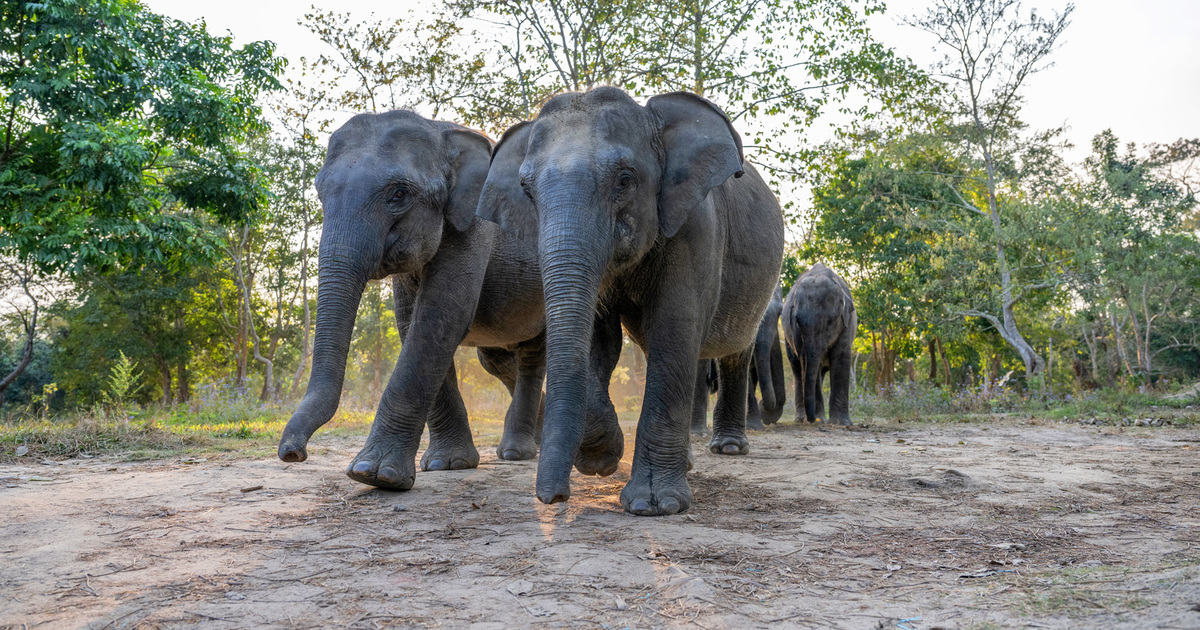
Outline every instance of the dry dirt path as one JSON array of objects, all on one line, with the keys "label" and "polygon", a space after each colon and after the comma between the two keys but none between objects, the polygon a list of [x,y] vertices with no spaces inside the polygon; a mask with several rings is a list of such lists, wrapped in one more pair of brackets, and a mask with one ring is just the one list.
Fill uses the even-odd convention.
[{"label": "dry dirt path", "polygon": [[294,465],[226,456],[146,463],[87,460],[0,468],[0,624],[29,628],[246,627],[650,628],[657,627],[740,628],[1200,628],[1200,430],[1193,428],[1122,428],[1007,422],[992,424],[928,425],[884,424],[851,431],[786,425],[751,435],[751,454],[735,458],[710,455],[695,441],[696,469],[689,475],[697,502],[687,514],[647,520],[622,514],[616,498],[629,473],[627,463],[610,479],[576,477],[570,503],[543,507],[533,497],[534,462],[498,462],[488,449],[478,470],[420,474],[410,493],[382,492],[353,483],[341,473],[361,438],[318,438],[311,461]]}]

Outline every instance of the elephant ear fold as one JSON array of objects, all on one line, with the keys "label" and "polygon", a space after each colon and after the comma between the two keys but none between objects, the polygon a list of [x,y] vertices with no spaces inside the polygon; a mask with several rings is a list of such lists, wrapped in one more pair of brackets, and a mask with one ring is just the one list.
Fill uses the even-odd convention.
[{"label": "elephant ear fold", "polygon": [[843,302],[842,315],[843,325],[845,330],[851,330],[853,323],[855,309],[852,298],[849,292],[845,288],[841,289]]},{"label": "elephant ear fold", "polygon": [[521,187],[520,169],[525,159],[529,138],[533,125],[531,121],[523,121],[508,129],[492,150],[490,168],[481,194],[476,212],[477,216],[498,224],[505,229],[518,229],[531,221],[536,225],[536,209]]},{"label": "elephant ear fold", "polygon": [[653,97],[646,104],[658,119],[662,144],[666,155],[659,199],[660,226],[665,236],[672,238],[713,187],[719,186],[731,176],[740,177],[743,173],[743,159],[741,138],[724,112],[708,100],[687,92],[676,92]]},{"label": "elephant ear fold", "polygon": [[445,207],[445,218],[454,229],[461,232],[469,227],[474,217],[480,193],[488,172],[492,144],[489,138],[478,132],[455,125],[448,128],[443,132],[451,162],[451,187]]}]

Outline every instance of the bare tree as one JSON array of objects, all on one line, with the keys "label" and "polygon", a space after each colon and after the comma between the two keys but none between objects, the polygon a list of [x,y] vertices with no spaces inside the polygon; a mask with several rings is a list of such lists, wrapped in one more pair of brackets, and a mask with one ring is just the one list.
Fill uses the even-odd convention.
[{"label": "bare tree", "polygon": [[935,36],[945,55],[934,69],[950,82],[962,140],[981,163],[986,177],[982,207],[961,197],[962,207],[987,217],[992,225],[991,245],[1000,289],[998,313],[977,308],[960,310],[960,315],[978,317],[988,321],[1023,360],[1027,378],[1044,371],[1045,362],[1019,329],[1013,306],[1033,289],[1046,287],[1016,287],[1007,251],[1012,244],[1006,239],[1005,218],[1009,211],[1000,190],[1005,186],[1003,170],[1015,155],[1028,147],[1018,118],[1022,90],[1029,77],[1051,66],[1048,60],[1067,25],[1074,6],[1068,3],[1063,11],[1044,18],[1034,9],[1023,15],[1020,0],[936,0],[923,17],[909,19],[907,23]]}]

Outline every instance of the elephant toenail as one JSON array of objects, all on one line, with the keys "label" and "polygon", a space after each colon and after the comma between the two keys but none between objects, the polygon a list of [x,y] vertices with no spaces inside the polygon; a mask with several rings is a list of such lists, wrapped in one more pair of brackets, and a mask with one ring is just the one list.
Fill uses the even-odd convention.
[{"label": "elephant toenail", "polygon": [[630,504],[630,511],[636,514],[643,515],[652,513],[652,508],[650,502],[645,499],[635,499]]},{"label": "elephant toenail", "polygon": [[659,500],[659,509],[660,513],[667,515],[675,514],[681,511],[681,506],[679,501],[673,497],[666,497]]},{"label": "elephant toenail", "polygon": [[397,483],[399,476],[397,472],[393,467],[387,466],[382,466],[378,471],[376,475],[376,479],[389,483]]},{"label": "elephant toenail", "polygon": [[439,471],[444,470],[447,468],[444,460],[439,458],[430,459],[427,465],[428,470],[433,471]]},{"label": "elephant toenail", "polygon": [[727,444],[722,447],[722,453],[730,455],[739,454],[741,451],[740,447],[736,444]]},{"label": "elephant toenail", "polygon": [[361,475],[369,474],[373,465],[371,461],[359,461],[352,464],[351,472]]},{"label": "elephant toenail", "polygon": [[506,449],[503,454],[503,459],[513,461],[521,459],[521,455],[520,452],[514,449]]}]

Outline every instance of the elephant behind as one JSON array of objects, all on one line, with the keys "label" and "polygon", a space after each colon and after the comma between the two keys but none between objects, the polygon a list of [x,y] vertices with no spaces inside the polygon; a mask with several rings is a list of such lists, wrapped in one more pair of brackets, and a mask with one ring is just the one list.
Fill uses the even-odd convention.
[{"label": "elephant behind", "polygon": [[817,263],[798,278],[783,304],[783,324],[788,358],[795,378],[797,421],[801,418],[801,409],[809,423],[825,418],[825,408],[821,387],[825,374],[830,373],[830,421],[844,425],[851,424],[849,412],[849,390],[853,342],[857,327],[857,316],[848,284],[837,274],[821,263]]},{"label": "elephant behind", "polygon": [[[783,355],[779,332],[779,323],[783,308],[782,287],[778,282],[757,333],[749,375],[747,428],[762,429],[764,425],[774,424],[781,418],[786,400],[786,389],[784,375]],[[756,385],[761,397],[761,403],[755,398]]]}]

